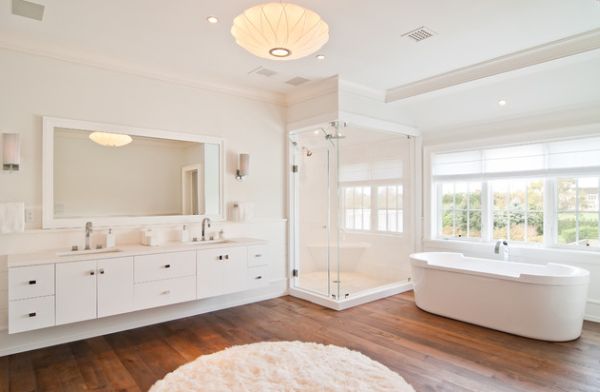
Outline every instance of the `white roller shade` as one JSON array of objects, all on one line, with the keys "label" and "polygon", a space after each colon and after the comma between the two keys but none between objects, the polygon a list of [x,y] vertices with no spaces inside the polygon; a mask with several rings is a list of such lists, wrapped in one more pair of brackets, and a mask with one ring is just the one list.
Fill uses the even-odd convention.
[{"label": "white roller shade", "polygon": [[600,137],[587,137],[583,138],[519,145],[515,146],[435,154],[432,157],[432,173],[434,180],[471,179],[487,179],[507,177],[549,176],[573,173],[581,174],[600,171]]},{"label": "white roller shade", "polygon": [[340,182],[352,182],[375,181],[398,179],[401,179],[403,175],[403,162],[400,160],[384,160],[379,161],[349,164],[342,164],[340,167],[340,173],[339,178]]}]

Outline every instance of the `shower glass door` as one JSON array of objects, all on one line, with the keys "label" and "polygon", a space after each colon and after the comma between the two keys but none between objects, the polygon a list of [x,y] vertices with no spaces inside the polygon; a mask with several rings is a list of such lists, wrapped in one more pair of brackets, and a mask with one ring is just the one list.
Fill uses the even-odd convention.
[{"label": "shower glass door", "polygon": [[337,188],[334,174],[337,166],[336,159],[335,142],[328,137],[325,129],[317,129],[290,134],[290,146],[292,170],[291,179],[291,209],[293,217],[291,249],[294,268],[294,287],[330,298],[337,298],[338,286],[336,240],[336,218],[332,205],[337,199]]}]

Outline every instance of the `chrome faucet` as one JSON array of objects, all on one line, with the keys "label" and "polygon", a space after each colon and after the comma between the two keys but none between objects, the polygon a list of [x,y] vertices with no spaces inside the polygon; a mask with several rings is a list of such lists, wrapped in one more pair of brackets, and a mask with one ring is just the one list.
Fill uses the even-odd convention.
[{"label": "chrome faucet", "polygon": [[509,246],[507,241],[505,240],[498,240],[495,245],[494,252],[496,254],[500,254],[501,251],[504,262],[509,260],[510,252]]},{"label": "chrome faucet", "polygon": [[85,232],[86,230],[85,239],[85,250],[89,250],[91,249],[90,244],[90,234],[93,232],[92,223],[91,221],[88,221],[85,226]]},{"label": "chrome faucet", "polygon": [[206,227],[210,228],[211,226],[211,222],[210,218],[206,217],[205,217],[202,222],[202,230],[201,241],[205,241],[206,239],[206,234],[205,236],[206,231]]}]

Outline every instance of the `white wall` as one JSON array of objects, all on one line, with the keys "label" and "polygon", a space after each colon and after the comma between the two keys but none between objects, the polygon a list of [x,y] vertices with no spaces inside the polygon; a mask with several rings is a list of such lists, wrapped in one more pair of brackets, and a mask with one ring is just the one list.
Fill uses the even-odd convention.
[{"label": "white wall", "polygon": [[[43,115],[193,133],[224,138],[226,152],[225,198],[228,205],[235,201],[252,201],[255,205],[256,223],[240,224],[220,223],[216,229],[223,228],[227,236],[243,236],[269,239],[273,261],[271,271],[272,289],[257,296],[279,295],[285,291],[286,265],[285,182],[285,110],[280,106],[239,97],[86,66],[2,49],[0,53],[0,132],[20,132],[22,147],[22,168],[16,173],[0,172],[0,202],[23,201],[34,213],[34,221],[27,224],[26,233],[0,236],[0,328],[6,325],[6,270],[1,255],[30,252],[43,249],[68,247],[83,240],[83,232],[76,230],[41,230],[41,140]],[[8,336],[5,331],[0,331],[0,355],[29,343],[29,348],[74,336],[83,336],[191,314],[219,307],[219,300],[203,301],[112,318],[23,334]],[[251,153],[251,174],[241,183],[234,179],[239,152]],[[136,227],[116,229],[119,243],[139,241]],[[242,303],[250,294],[223,299],[223,304]],[[174,236],[173,227],[162,227],[166,239]],[[197,225],[192,225],[192,230],[198,231]],[[153,179],[150,172],[147,181]]]},{"label": "white wall", "polygon": [[[428,251],[442,251],[461,252],[468,256],[494,258],[493,244],[461,241],[436,240],[431,234],[431,197],[430,154],[434,151],[439,151],[466,148],[475,148],[481,146],[490,146],[581,135],[600,134],[600,123],[581,124],[580,120],[567,122],[557,119],[556,123],[561,124],[561,128],[554,128],[542,117],[533,122],[528,119],[523,119],[520,127],[515,121],[508,126],[502,127],[497,124],[490,124],[466,134],[464,130],[457,129],[456,133],[461,138],[452,138],[452,131],[438,137],[424,137],[424,154],[423,205],[424,217],[423,250]],[[586,319],[600,322],[600,253],[596,252],[547,249],[542,249],[516,245],[512,244],[511,249],[511,260],[538,263],[553,262],[569,264],[589,270],[591,277],[586,314]]]}]

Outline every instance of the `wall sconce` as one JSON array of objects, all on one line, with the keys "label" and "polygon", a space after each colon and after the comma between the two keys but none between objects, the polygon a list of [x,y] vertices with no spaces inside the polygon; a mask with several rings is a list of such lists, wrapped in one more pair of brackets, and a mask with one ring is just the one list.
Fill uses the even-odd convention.
[{"label": "wall sconce", "polygon": [[236,172],[236,177],[235,177],[238,181],[242,181],[248,174],[249,176],[249,165],[250,155],[246,153],[244,153],[239,155],[239,167]]},{"label": "wall sconce", "polygon": [[18,171],[20,166],[20,135],[16,133],[3,133],[3,170],[10,171]]}]

